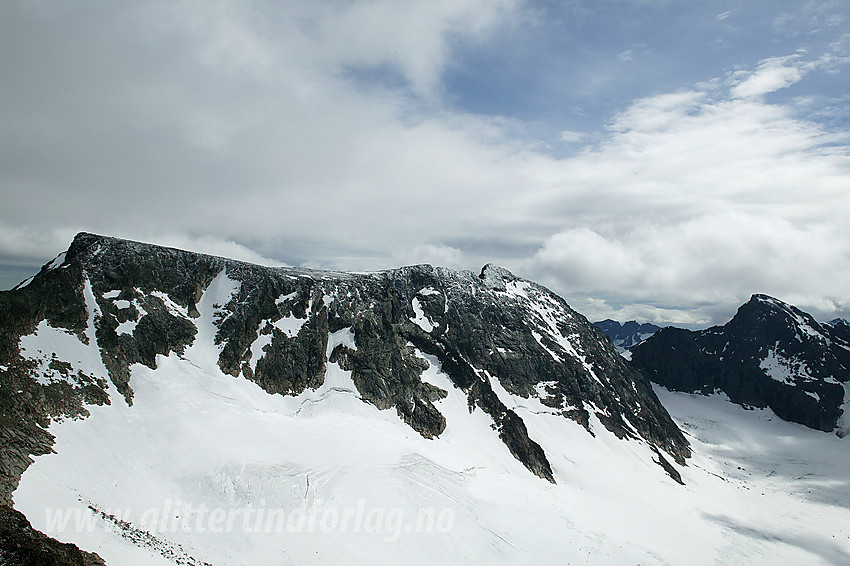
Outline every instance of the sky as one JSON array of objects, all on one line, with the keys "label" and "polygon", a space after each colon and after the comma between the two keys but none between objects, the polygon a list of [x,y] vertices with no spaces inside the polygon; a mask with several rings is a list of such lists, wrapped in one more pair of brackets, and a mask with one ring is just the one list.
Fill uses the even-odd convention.
[{"label": "sky", "polygon": [[425,263],[476,271],[491,262],[550,287],[591,320],[610,318],[699,327],[723,323],[754,293],[766,293],[806,309],[820,320],[850,316],[850,3],[845,1],[727,0],[369,0],[136,2],[3,0],[0,14],[0,289],[11,288],[67,247],[76,232],[85,231],[195,250],[265,264],[363,271]]}]

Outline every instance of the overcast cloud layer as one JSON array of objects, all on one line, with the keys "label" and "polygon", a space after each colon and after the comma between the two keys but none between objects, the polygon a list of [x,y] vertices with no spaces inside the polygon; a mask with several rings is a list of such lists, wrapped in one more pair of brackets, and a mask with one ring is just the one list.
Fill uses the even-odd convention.
[{"label": "overcast cloud layer", "polygon": [[259,262],[366,271],[422,262],[476,270],[491,261],[551,287],[592,320],[608,317],[694,325],[722,323],[754,292],[770,293],[825,319],[850,316],[850,101],[850,6],[847,2],[745,1],[710,2],[616,0],[560,2],[508,0],[399,0],[282,2],[7,2],[0,3],[0,284],[8,289],[65,248],[81,229]]}]

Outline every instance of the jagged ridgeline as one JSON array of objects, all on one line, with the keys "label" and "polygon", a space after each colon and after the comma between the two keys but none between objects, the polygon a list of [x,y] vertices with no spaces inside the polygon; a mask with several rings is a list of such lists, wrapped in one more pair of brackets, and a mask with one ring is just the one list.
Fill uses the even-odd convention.
[{"label": "jagged ridgeline", "polygon": [[[154,369],[158,355],[181,354],[197,341],[208,340],[210,355],[222,372],[254,381],[270,394],[295,395],[323,385],[329,364],[337,364],[350,374],[362,401],[395,413],[424,438],[439,439],[447,420],[435,404],[448,392],[420,378],[430,359],[436,359],[455,387],[466,395],[470,412],[479,409],[492,418],[494,430],[510,453],[536,475],[554,482],[548,455],[528,433],[524,420],[509,406],[512,398],[536,399],[545,411],[579,423],[592,434],[596,422],[620,438],[648,442],[669,474],[679,476],[660,452],[664,451],[681,465],[690,454],[688,443],[657,399],[646,379],[630,368],[600,331],[549,290],[488,264],[479,275],[423,265],[367,274],[338,273],[289,268],[268,268],[221,258],[83,233],[77,236],[68,250],[15,290],[0,294],[0,351],[4,386],[0,388],[3,416],[3,495],[6,500],[32,455],[50,451],[49,419],[64,415],[86,415],[85,405],[110,403],[108,379],[129,404],[134,399],[130,368],[138,362]],[[96,344],[108,375],[91,375],[51,352],[22,354],[21,338],[46,325],[84,344]],[[202,336],[199,307],[210,296],[215,296],[213,336]]]},{"label": "jagged ridgeline", "polygon": [[632,350],[633,365],[654,381],[672,390],[706,394],[722,391],[735,403],[748,407],[769,408],[780,418],[823,431],[834,431],[842,438],[850,433],[850,328],[842,319],[821,325],[809,314],[776,298],[756,293],[727,324],[695,332],[670,327],[660,331]]}]

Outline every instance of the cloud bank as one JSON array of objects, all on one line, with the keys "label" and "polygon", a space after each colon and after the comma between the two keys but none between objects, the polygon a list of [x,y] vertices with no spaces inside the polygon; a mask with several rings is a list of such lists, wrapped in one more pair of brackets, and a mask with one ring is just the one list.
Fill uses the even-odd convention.
[{"label": "cloud bank", "polygon": [[[844,217],[850,208],[850,155],[846,129],[814,117],[812,93],[775,97],[809,85],[820,75],[846,73],[848,56],[839,39],[824,52],[786,51],[669,90],[636,97],[609,113],[597,131],[555,126],[554,140],[535,139],[533,124],[519,117],[465,110],[448,76],[472,57],[541,29],[539,4],[507,0],[328,2],[170,2],[103,4],[5,3],[0,8],[2,66],[9,79],[0,85],[4,114],[0,131],[0,259],[8,263],[50,258],[66,247],[75,231],[85,230],[193,249],[265,264],[282,263],[334,269],[369,270],[423,262],[473,270],[490,261],[547,284],[593,320],[607,316],[693,324],[719,323],[753,292],[769,292],[825,317],[850,315],[850,234]],[[621,49],[612,51],[611,65],[632,65],[638,57]],[[735,13],[713,22],[728,25]]]}]

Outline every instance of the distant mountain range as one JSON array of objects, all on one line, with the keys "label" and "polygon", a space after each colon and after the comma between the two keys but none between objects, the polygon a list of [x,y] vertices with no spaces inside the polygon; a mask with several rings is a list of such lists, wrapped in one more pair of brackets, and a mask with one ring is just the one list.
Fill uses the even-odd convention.
[{"label": "distant mountain range", "polygon": [[727,324],[697,331],[670,327],[663,329],[632,349],[631,364],[654,382],[673,390],[706,394],[722,392],[733,402],[746,407],[769,408],[780,418],[823,431],[835,431],[840,437],[850,433],[850,421],[847,417],[850,397],[850,325],[840,318],[820,325],[811,315],[768,295],[755,294]]},{"label": "distant mountain range", "polygon": [[630,321],[623,323],[609,319],[593,323],[615,344],[619,352],[628,358],[630,348],[642,342],[662,328],[650,323],[644,323],[640,324],[635,321]]}]

